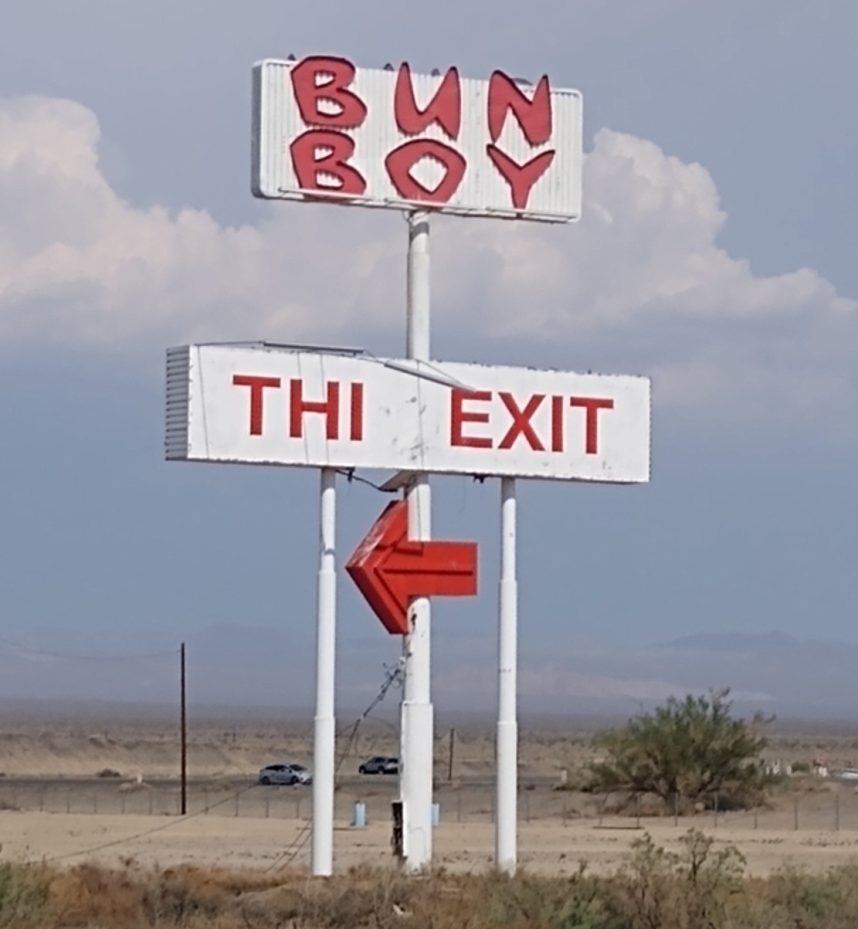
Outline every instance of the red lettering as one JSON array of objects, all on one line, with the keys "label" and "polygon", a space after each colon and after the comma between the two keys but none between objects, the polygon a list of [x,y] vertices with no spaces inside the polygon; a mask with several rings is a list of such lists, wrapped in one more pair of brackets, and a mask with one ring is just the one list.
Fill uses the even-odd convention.
[{"label": "red lettering", "polygon": [[[332,57],[315,56],[306,58],[291,69],[291,79],[295,98],[301,117],[305,124],[341,128],[356,128],[364,122],[367,114],[366,106],[356,94],[347,89],[355,78],[355,67],[345,59]],[[323,100],[329,105],[326,109],[321,108]]]},{"label": "red lettering", "polygon": [[510,187],[514,208],[522,210],[526,208],[531,190],[533,186],[551,165],[555,154],[555,150],[545,151],[523,165],[519,165],[497,147],[489,143],[487,150],[489,157]]},{"label": "red lettering", "polygon": [[351,390],[350,433],[350,439],[356,441],[361,441],[363,438],[363,402],[364,388],[362,383],[351,383]]},{"label": "red lettering", "polygon": [[261,435],[263,427],[263,389],[268,388],[280,388],[281,380],[275,377],[266,377],[243,375],[234,375],[232,382],[234,386],[245,386],[250,387],[250,412],[249,435]]},{"label": "red lettering", "polygon": [[551,449],[555,452],[562,452],[564,443],[564,426],[563,407],[564,397],[555,395],[551,397],[552,411],[552,444]]},{"label": "red lettering", "polygon": [[[385,159],[385,165],[389,176],[395,188],[402,197],[409,200],[442,203],[448,202],[458,188],[464,175],[466,163],[462,155],[450,147],[436,140],[422,139],[407,142],[392,151]],[[444,169],[444,175],[434,189],[429,189],[415,179],[411,173],[412,168],[424,157],[428,157],[439,163]]]},{"label": "red lettering", "polygon": [[354,153],[355,143],[350,137],[342,133],[322,130],[308,130],[291,142],[290,149],[293,166],[300,188],[358,196],[363,195],[367,183],[359,171],[346,162]]},{"label": "red lettering", "polygon": [[571,407],[582,407],[586,409],[586,454],[598,454],[598,413],[600,409],[614,409],[614,403],[613,399],[603,399],[571,397],[570,402]]},{"label": "red lettering", "polygon": [[338,439],[339,429],[339,382],[333,381],[328,383],[326,391],[326,401],[316,402],[303,401],[303,383],[301,379],[291,379],[290,384],[290,437],[295,438],[303,437],[303,414],[308,413],[317,413],[325,416],[326,426],[326,438],[331,439]]},{"label": "red lettering", "polygon": [[500,71],[495,71],[490,77],[488,97],[488,119],[490,135],[493,142],[497,142],[503,129],[508,111],[512,111],[531,146],[540,145],[548,141],[552,132],[552,114],[549,84],[547,76],[541,78],[530,100],[513,80]]},{"label": "red lettering", "polygon": [[465,436],[463,432],[463,424],[467,422],[484,423],[489,423],[489,414],[485,412],[464,411],[463,405],[465,401],[486,402],[491,401],[491,391],[471,391],[455,388],[451,391],[451,446],[482,448],[491,448],[492,444],[491,439],[487,437]]},{"label": "red lettering", "polygon": [[451,139],[457,139],[461,124],[461,95],[459,75],[455,67],[449,69],[435,93],[425,108],[420,109],[416,103],[409,65],[404,62],[400,67],[397,77],[394,99],[394,106],[396,122],[401,132],[410,135],[416,135],[433,123],[437,123]]},{"label": "red lettering", "polygon": [[527,403],[523,410],[519,408],[512,394],[500,391],[499,396],[513,418],[513,422],[498,447],[502,449],[510,449],[518,436],[522,435],[533,450],[544,451],[544,447],[530,424],[530,420],[545,398],[545,395],[539,394],[533,395]]}]

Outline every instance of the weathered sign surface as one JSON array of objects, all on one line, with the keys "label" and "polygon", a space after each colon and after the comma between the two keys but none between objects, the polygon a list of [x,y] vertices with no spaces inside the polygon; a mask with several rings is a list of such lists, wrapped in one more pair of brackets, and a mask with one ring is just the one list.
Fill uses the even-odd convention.
[{"label": "weathered sign surface", "polygon": [[297,61],[264,60],[254,67],[253,191],[258,197],[323,200],[400,209],[420,207],[455,213],[561,221],[577,220],[581,209],[582,103],[580,92],[553,88],[545,75],[532,86],[496,69],[487,80],[465,79],[455,67],[433,75],[414,74],[407,63],[384,69],[358,68],[343,57],[313,56]]},{"label": "weathered sign surface", "polygon": [[263,345],[202,345],[170,349],[167,356],[167,411],[166,454],[168,459],[349,468],[364,468],[628,483],[649,481],[650,454],[650,386],[647,378],[588,374],[509,367],[378,359],[366,355],[287,349]]}]

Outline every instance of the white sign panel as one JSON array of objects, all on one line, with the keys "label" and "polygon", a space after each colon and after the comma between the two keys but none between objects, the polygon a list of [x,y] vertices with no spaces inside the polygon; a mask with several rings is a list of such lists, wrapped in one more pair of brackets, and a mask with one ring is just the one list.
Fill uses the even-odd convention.
[{"label": "white sign panel", "polygon": [[371,356],[284,349],[269,346],[199,345],[171,349],[167,356],[167,407],[166,452],[167,459],[322,467],[383,469],[628,483],[649,481],[650,452],[650,387],[648,379],[453,363],[433,363],[376,359]]},{"label": "white sign panel", "polygon": [[545,75],[533,86],[495,70],[487,80],[465,79],[455,67],[434,75],[412,74],[407,63],[381,70],[358,68],[344,58],[316,56],[297,61],[265,60],[254,67],[253,192],[259,197],[324,200],[401,209],[430,208],[444,212],[559,221],[577,220],[581,210],[582,102],[580,92],[553,88]]}]

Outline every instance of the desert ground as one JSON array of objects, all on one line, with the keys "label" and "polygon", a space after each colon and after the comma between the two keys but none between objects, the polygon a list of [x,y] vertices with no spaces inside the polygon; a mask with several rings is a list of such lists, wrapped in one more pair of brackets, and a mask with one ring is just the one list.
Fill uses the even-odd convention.
[{"label": "desert ground", "polygon": [[[167,866],[183,863],[264,869],[306,866],[309,855],[310,787],[266,787],[255,783],[259,767],[277,761],[311,762],[310,723],[196,720],[190,729],[188,817],[179,817],[179,740],[175,724],[168,720],[58,720],[9,717],[0,722],[0,860],[44,860],[63,865],[89,860],[111,865],[130,861]],[[749,873],[763,875],[789,864],[817,871],[858,858],[858,795],[854,785],[803,773],[790,779],[758,811],[705,812],[682,818],[649,805],[620,810],[615,802],[576,790],[583,769],[592,756],[593,723],[571,722],[567,725],[523,726],[520,757],[520,860],[525,869],[544,874],[568,874],[584,862],[593,871],[611,871],[625,860],[632,842],[646,831],[669,848],[692,825],[738,848],[746,856]],[[491,866],[493,834],[493,739],[490,726],[456,726],[451,765],[449,727],[439,729],[436,747],[436,797],[441,819],[435,834],[436,864],[454,871],[480,871]],[[335,864],[339,871],[358,864],[394,864],[390,849],[390,804],[396,794],[396,777],[358,775],[359,761],[374,754],[397,754],[395,727],[388,721],[371,720],[359,727],[344,725],[338,740],[339,771],[336,804]],[[822,759],[834,772],[858,762],[858,733],[843,725],[783,724],[770,732],[769,758],[802,768]],[[364,829],[351,826],[355,802],[366,804],[368,823]]]}]

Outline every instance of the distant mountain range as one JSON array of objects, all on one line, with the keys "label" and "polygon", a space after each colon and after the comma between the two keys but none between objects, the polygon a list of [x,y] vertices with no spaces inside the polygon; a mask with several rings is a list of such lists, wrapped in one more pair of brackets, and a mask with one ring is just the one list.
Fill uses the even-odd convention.
[{"label": "distant mountain range", "polygon": [[[547,718],[584,715],[622,719],[669,696],[729,687],[738,707],[794,718],[858,719],[858,644],[804,640],[775,631],[766,634],[708,633],[690,635],[647,646],[587,641],[570,643],[543,652],[523,641],[519,671],[520,708],[525,716]],[[194,705],[209,707],[218,715],[253,707],[304,717],[313,702],[313,648],[280,630],[222,625],[206,629],[189,642],[189,691]],[[37,652],[38,643],[29,642],[30,651],[0,648],[0,698],[84,706],[88,702],[171,706],[177,693],[177,660],[173,655],[130,661],[68,660]],[[494,712],[497,670],[492,638],[438,648],[432,692],[440,714],[491,716]],[[359,711],[375,697],[387,666],[397,663],[397,643],[375,637],[344,643],[339,655],[338,704]],[[400,699],[394,689],[386,705],[392,706]]]}]

